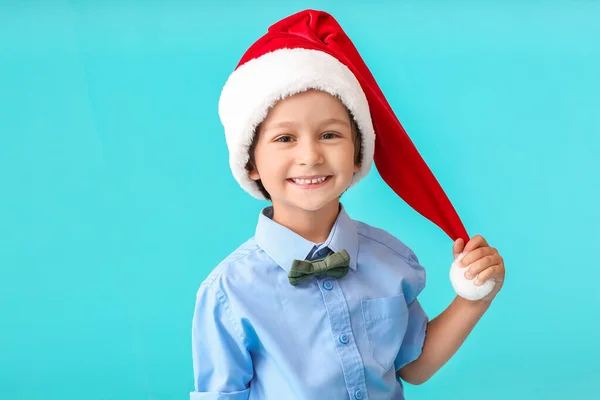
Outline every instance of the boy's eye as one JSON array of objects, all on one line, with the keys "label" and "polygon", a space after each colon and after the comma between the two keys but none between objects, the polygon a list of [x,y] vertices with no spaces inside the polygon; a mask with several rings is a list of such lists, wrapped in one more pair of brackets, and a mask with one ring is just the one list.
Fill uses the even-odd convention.
[{"label": "boy's eye", "polygon": [[289,142],[293,139],[289,136],[282,136],[278,138],[277,137],[276,142]]},{"label": "boy's eye", "polygon": [[325,132],[327,133],[323,134],[322,138],[326,139],[330,139],[335,138],[338,136],[336,133],[332,132]]}]

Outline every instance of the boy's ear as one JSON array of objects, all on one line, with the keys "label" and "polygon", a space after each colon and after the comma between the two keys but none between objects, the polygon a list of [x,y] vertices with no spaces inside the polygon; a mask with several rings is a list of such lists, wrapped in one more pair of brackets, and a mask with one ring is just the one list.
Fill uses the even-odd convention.
[{"label": "boy's ear", "polygon": [[358,172],[359,171],[361,166],[360,163],[355,163],[354,168],[354,173]]},{"label": "boy's ear", "polygon": [[260,178],[260,176],[257,170],[254,168],[253,170],[248,173],[248,177],[253,180],[258,181]]}]

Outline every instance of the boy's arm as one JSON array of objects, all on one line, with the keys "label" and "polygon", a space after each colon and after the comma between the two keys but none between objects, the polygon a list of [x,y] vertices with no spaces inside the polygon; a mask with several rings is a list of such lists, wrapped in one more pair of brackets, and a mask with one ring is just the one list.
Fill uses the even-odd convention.
[{"label": "boy's arm", "polygon": [[192,327],[192,350],[194,374],[194,391],[190,393],[190,400],[207,400],[212,399],[227,400],[247,400],[250,392],[249,385],[254,373],[253,365],[250,353],[248,340],[234,315],[226,294],[221,291],[217,285],[202,284],[197,294]]},{"label": "boy's arm", "polygon": [[476,235],[465,245],[463,239],[458,239],[453,246],[454,259],[458,257],[459,253],[465,254],[461,261],[461,265],[465,268],[466,277],[481,282],[494,278],[495,284],[492,292],[482,299],[475,301],[467,300],[457,296],[444,312],[427,324],[425,338],[422,351],[418,358],[402,367],[398,372],[399,376],[404,380],[413,384],[420,384],[426,381],[450,359],[462,344],[485,312],[503,285],[505,273],[504,261],[495,248],[491,247],[481,235]]},{"label": "boy's arm", "polygon": [[425,382],[447,362],[455,353],[462,344],[489,306],[489,302],[471,301],[457,296],[447,309],[427,324],[426,333],[422,351],[418,358],[402,367],[398,372],[399,376],[406,382],[417,385]]}]

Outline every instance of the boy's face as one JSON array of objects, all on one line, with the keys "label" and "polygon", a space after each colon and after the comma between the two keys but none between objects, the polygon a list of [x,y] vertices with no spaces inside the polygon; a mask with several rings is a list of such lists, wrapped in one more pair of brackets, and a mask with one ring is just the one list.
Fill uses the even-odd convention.
[{"label": "boy's face", "polygon": [[310,90],[286,98],[278,102],[269,112],[261,127],[255,149],[254,158],[256,168],[248,174],[251,179],[260,180],[270,195],[275,209],[290,209],[297,208],[308,211],[315,211],[340,200],[339,197],[350,185],[354,173],[359,170],[360,165],[355,164],[354,136],[351,127],[350,117],[346,108],[338,99],[325,92]]}]

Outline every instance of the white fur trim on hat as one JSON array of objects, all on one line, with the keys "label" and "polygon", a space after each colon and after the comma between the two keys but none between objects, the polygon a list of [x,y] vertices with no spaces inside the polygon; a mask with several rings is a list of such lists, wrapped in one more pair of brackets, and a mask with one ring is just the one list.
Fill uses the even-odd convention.
[{"label": "white fur trim on hat", "polygon": [[251,60],[240,66],[231,74],[222,91],[219,103],[219,116],[224,127],[229,153],[229,161],[234,177],[245,190],[258,199],[265,199],[258,188],[256,182],[249,178],[245,167],[249,158],[249,150],[256,127],[265,119],[270,108],[285,97],[311,89],[320,90],[340,98],[353,115],[361,133],[362,141],[362,161],[360,170],[356,172],[350,186],[352,186],[369,173],[372,164],[375,144],[375,136],[367,99],[357,79],[349,69],[334,57],[322,51],[297,48],[299,49],[280,49]]}]

